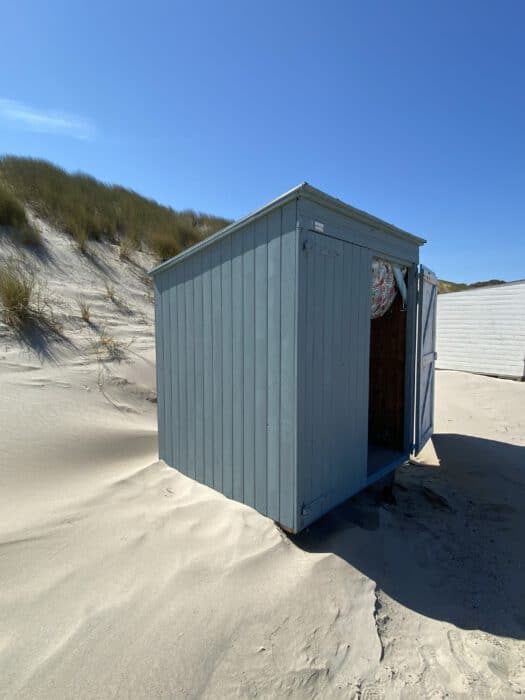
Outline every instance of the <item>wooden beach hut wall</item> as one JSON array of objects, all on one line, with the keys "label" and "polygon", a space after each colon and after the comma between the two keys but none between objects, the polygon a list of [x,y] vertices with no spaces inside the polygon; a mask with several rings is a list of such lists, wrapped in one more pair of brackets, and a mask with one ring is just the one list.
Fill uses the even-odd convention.
[{"label": "wooden beach hut wall", "polygon": [[457,370],[492,376],[522,380],[525,378],[525,280],[518,281],[439,295],[437,304],[438,352],[436,365],[438,369]]},{"label": "wooden beach hut wall", "polygon": [[[160,458],[183,473],[269,516],[291,532],[298,532],[338,504],[399,466],[431,436],[433,427],[433,395],[436,281],[431,272],[419,267],[419,248],[425,241],[339,201],[304,183],[153,270],[155,293],[159,447]],[[372,321],[370,317],[373,262],[380,260],[403,270],[404,298],[398,293],[387,313]]]}]

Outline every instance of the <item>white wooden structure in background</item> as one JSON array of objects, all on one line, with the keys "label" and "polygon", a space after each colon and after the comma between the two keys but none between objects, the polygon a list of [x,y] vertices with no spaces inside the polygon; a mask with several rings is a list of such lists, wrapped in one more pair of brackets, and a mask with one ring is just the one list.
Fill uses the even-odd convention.
[{"label": "white wooden structure in background", "polygon": [[437,305],[437,358],[436,367],[440,369],[457,370],[522,380],[525,376],[525,280],[464,291],[439,295]]}]

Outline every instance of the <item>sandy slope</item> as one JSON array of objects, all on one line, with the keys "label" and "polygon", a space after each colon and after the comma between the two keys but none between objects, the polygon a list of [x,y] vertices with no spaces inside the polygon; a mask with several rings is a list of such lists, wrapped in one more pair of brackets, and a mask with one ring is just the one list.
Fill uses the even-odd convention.
[{"label": "sandy slope", "polygon": [[[430,465],[400,469],[393,504],[368,493],[353,500],[292,541],[269,520],[156,462],[152,308],[142,271],[152,262],[138,254],[134,264],[120,262],[113,247],[99,246],[92,261],[81,258],[65,237],[45,228],[53,257],[29,261],[46,272],[50,292],[61,300],[65,339],[49,343],[37,337],[39,354],[0,328],[0,696],[9,698],[204,697],[509,698],[525,692],[524,516],[525,476],[525,385],[453,373],[438,374],[438,435],[425,456]],[[102,330],[123,343],[123,360],[112,360],[95,346]],[[79,321],[74,297],[81,292],[93,302],[93,327]],[[105,298],[105,280],[112,279],[128,309]]]}]

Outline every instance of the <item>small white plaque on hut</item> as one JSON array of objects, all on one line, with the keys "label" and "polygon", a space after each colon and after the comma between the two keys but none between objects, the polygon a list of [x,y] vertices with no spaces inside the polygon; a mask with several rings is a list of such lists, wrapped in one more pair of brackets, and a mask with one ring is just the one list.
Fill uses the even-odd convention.
[{"label": "small white plaque on hut", "polygon": [[319,221],[314,221],[314,229],[315,231],[320,233],[324,233],[324,223],[323,223]]}]

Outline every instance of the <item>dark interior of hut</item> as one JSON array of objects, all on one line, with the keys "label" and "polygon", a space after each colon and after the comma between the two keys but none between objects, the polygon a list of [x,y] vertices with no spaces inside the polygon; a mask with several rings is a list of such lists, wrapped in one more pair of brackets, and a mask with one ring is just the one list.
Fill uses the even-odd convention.
[{"label": "dark interior of hut", "polygon": [[371,320],[369,377],[368,474],[370,475],[382,469],[393,462],[403,454],[404,447],[406,352],[406,310],[399,292],[389,309],[383,316]]}]

